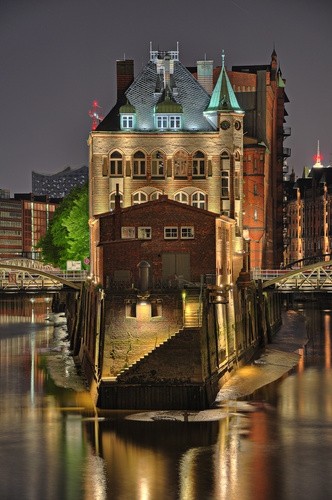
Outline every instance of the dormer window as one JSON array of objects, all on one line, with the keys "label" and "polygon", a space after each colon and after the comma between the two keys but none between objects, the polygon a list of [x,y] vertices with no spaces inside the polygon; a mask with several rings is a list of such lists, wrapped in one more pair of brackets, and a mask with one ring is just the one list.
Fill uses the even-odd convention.
[{"label": "dormer window", "polygon": [[120,126],[122,130],[129,130],[134,128],[135,126],[135,116],[136,112],[135,107],[128,102],[124,105],[120,107],[119,111],[120,115]]},{"label": "dormer window", "polygon": [[124,114],[122,115],[121,116],[121,129],[130,129],[134,128],[134,115]]},{"label": "dormer window", "polygon": [[171,89],[167,86],[163,95],[160,102],[155,106],[155,125],[157,129],[162,130],[177,130],[181,128],[181,116],[183,112],[182,105],[174,100],[172,94]]},{"label": "dormer window", "polygon": [[156,128],[160,130],[177,130],[181,128],[181,116],[179,115],[158,114],[157,116],[156,114]]}]

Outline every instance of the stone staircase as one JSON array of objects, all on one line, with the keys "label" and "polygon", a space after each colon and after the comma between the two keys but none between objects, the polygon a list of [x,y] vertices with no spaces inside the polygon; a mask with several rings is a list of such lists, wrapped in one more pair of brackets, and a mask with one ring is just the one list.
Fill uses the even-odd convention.
[{"label": "stone staircase", "polygon": [[186,296],[186,304],[184,318],[184,328],[196,328],[201,327],[202,323],[202,304],[200,304],[199,295],[191,293]]}]

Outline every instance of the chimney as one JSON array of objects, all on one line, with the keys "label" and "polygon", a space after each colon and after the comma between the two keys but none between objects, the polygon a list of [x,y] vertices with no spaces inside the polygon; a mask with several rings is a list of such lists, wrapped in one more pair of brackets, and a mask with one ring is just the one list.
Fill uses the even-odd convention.
[{"label": "chimney", "polygon": [[205,60],[201,61],[197,61],[197,79],[201,86],[207,91],[209,95],[211,95],[213,90],[213,62],[212,60],[206,61],[208,60]]},{"label": "chimney", "polygon": [[121,97],[131,84],[134,79],[134,60],[119,60],[115,63],[117,63],[117,100]]}]

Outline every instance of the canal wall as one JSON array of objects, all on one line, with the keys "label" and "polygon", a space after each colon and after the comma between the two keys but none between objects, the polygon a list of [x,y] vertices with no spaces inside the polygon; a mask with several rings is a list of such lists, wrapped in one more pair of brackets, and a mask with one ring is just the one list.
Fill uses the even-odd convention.
[{"label": "canal wall", "polygon": [[207,287],[203,289],[161,290],[150,293],[148,297],[138,298],[136,292],[125,290],[106,290],[87,282],[83,287],[72,310],[76,317],[70,327],[72,351],[90,385],[95,404],[100,408],[131,409],[203,409],[211,406],[220,388],[230,377],[235,370],[255,357],[260,349],[268,343],[281,324],[281,309],[279,295],[272,292],[262,292],[259,287],[244,276],[234,288],[222,293],[214,287]]}]

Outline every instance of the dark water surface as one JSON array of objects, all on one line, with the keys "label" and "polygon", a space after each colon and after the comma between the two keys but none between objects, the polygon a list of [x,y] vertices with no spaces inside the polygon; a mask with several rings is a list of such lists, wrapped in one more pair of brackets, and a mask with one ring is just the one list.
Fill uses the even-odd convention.
[{"label": "dark water surface", "polygon": [[62,327],[55,330],[45,319],[49,312],[49,297],[2,297],[0,306],[0,500],[107,500],[205,500],[212,499],[245,500],[325,500],[332,499],[332,388],[331,365],[331,303],[322,301],[300,306],[308,319],[309,342],[304,360],[292,374],[258,391],[248,400],[220,410],[220,419],[216,420],[213,411],[204,413],[205,421],[192,422],[131,420],[129,412],[96,412],[69,355],[66,333]]}]

